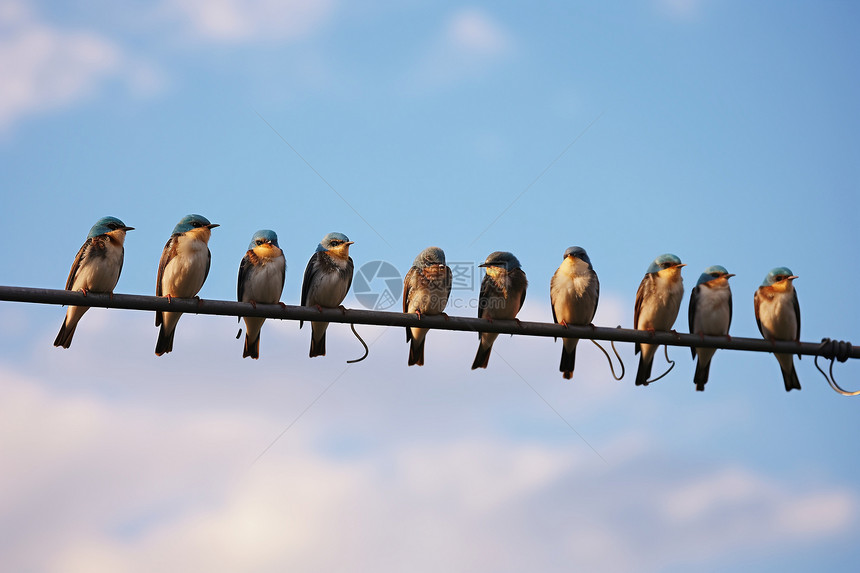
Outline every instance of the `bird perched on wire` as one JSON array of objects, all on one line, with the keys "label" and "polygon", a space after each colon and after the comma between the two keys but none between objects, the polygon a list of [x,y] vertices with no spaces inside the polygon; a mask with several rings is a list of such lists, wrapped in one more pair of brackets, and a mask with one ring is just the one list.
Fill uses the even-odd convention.
[{"label": "bird perched on wire", "polygon": [[[108,216],[100,219],[92,226],[84,243],[79,250],[74,260],[64,290],[82,291],[85,296],[88,292],[101,293],[112,293],[118,281],[122,269],[124,256],[124,242],[127,231],[134,230],[115,217]],[[64,321],[54,342],[54,346],[66,348],[70,347],[77,324],[89,307],[83,306],[68,306]]]},{"label": "bird perched on wire", "polygon": [[[657,257],[650,265],[637,290],[634,312],[634,328],[638,330],[657,331],[667,331],[671,329],[677,317],[683,297],[683,280],[681,276],[681,268],[686,265],[674,254],[664,254]],[[647,385],[650,377],[654,356],[659,345],[635,343],[635,353],[641,353],[635,385]]]},{"label": "bird perched on wire", "polygon": [[[582,247],[572,246],[565,250],[562,262],[550,281],[550,294],[552,313],[554,322],[564,325],[586,325],[591,324],[596,311],[599,297],[599,281],[588,255]],[[561,359],[559,368],[565,379],[571,379],[574,371],[576,349],[578,338],[564,338]]]},{"label": "bird perched on wire", "polygon": [[[797,277],[786,267],[778,267],[771,270],[766,276],[762,284],[756,291],[754,297],[755,314],[758,327],[763,337],[770,340],[800,341],[800,310],[796,291],[793,286],[793,282]],[[792,354],[774,353],[780,366],[786,391],[801,389]]]},{"label": "bird perched on wire", "polygon": [[[316,306],[319,310],[323,307],[331,308],[340,307],[347,294],[353,280],[354,264],[349,254],[349,247],[355,242],[349,240],[347,236],[341,233],[329,233],[321,241],[307,264],[303,279],[301,301],[301,306]],[[312,332],[309,357],[324,356],[326,351],[325,338],[328,322],[311,322]],[[300,329],[304,322],[300,321]]]},{"label": "bird perched on wire", "polygon": [[[509,252],[492,252],[479,267],[485,268],[486,272],[481,284],[478,308],[478,318],[492,319],[515,319],[524,302],[528,283],[524,272],[517,258]],[[479,347],[472,365],[472,369],[483,368],[487,367],[493,344],[499,333],[479,333]]]},{"label": "bird perched on wire", "polygon": [[[692,289],[688,312],[688,321],[691,334],[722,336],[728,336],[729,329],[732,317],[732,296],[728,279],[736,275],[729,273],[723,266],[715,265],[706,269],[700,276],[695,287]],[[715,348],[691,347],[692,356],[697,362],[694,377],[697,391],[703,391],[708,380],[709,370],[712,358],[716,350]]]},{"label": "bird perched on wire", "polygon": [[[250,302],[255,308],[257,303],[274,304],[279,302],[284,288],[286,265],[284,254],[279,246],[277,235],[273,230],[259,230],[253,236],[247,251],[240,264],[238,275],[237,297],[240,302]],[[244,317],[246,332],[243,357],[259,358],[260,330],[266,318],[260,317]]]},{"label": "bird perched on wire", "polygon": [[[436,315],[443,314],[447,304],[452,285],[452,270],[447,266],[444,251],[437,247],[428,247],[418,254],[404,279],[403,313],[416,313],[419,318],[423,315]],[[408,365],[424,365],[424,344],[428,328],[406,327],[406,338],[410,345],[408,360]]]},{"label": "bird perched on wire", "polygon": [[[189,214],[181,219],[174,229],[162,252],[157,275],[156,296],[164,296],[168,298],[188,298],[196,296],[207,278],[211,262],[211,255],[208,245],[212,229],[218,226],[199,214]],[[156,311],[155,325],[160,327],[155,352],[159,356],[172,351],[176,325],[183,313]]]}]

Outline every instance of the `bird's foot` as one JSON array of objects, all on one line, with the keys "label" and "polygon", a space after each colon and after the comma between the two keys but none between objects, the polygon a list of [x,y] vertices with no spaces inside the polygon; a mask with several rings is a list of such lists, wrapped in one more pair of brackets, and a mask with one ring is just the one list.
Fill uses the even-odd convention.
[{"label": "bird's foot", "polygon": [[416,309],[415,314],[416,314],[419,321],[420,321],[422,317],[422,314],[420,310],[421,309],[417,310]]},{"label": "bird's foot", "polygon": [[280,301],[278,301],[277,304],[284,310],[286,310],[287,305],[284,303]]},{"label": "bird's foot", "polygon": [[450,318],[448,314],[443,312],[442,311],[441,315],[446,321],[450,320]]},{"label": "bird's foot", "polygon": [[323,312],[323,308],[321,305],[317,304],[316,305],[312,305],[319,311],[317,312],[321,313]]},{"label": "bird's foot", "polygon": [[682,338],[681,337],[679,333],[674,329],[671,329],[670,332],[678,339]]},{"label": "bird's foot", "polygon": [[84,297],[86,297],[88,293],[87,289],[86,288],[82,288],[80,289]]},{"label": "bird's foot", "polygon": [[257,307],[257,302],[254,300],[249,300],[248,302],[251,304],[254,309],[258,308]]},{"label": "bird's foot", "polygon": [[338,305],[338,307],[341,311],[343,315],[345,315],[347,310],[343,305]]}]

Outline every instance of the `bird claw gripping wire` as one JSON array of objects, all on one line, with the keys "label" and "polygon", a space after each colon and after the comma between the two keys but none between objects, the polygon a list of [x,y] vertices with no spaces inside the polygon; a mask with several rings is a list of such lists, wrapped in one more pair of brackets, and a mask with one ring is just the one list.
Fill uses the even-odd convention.
[{"label": "bird claw gripping wire", "polygon": [[833,390],[842,395],[847,396],[855,396],[860,395],[860,390],[853,392],[849,392],[844,390],[837,384],[833,375],[833,366],[835,361],[846,362],[850,355],[852,347],[851,343],[846,341],[837,341],[827,338],[823,338],[820,346],[821,356],[830,359],[829,376],[819,367],[818,362],[819,355],[816,355],[814,362],[816,367],[826,379]]},{"label": "bird claw gripping wire", "polygon": [[[621,372],[620,376],[616,376],[612,360],[607,351],[595,340],[591,338],[591,340],[604,354],[608,361],[611,372],[611,374],[616,381],[620,381],[625,375],[625,367],[622,359],[615,346],[614,341],[610,341],[611,347],[621,367]],[[616,327],[621,329],[621,324]]]}]

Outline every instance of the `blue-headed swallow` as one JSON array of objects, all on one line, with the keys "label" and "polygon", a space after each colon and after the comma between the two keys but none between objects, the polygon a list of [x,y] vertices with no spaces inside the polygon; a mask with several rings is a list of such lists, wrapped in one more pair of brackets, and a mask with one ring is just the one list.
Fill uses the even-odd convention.
[{"label": "blue-headed swallow", "polygon": [[[328,233],[318,245],[314,254],[310,259],[305,270],[302,287],[301,305],[332,308],[340,307],[347,294],[353,278],[354,264],[349,254],[349,247],[355,242],[349,240],[347,236],[341,233]],[[311,322],[312,332],[309,357],[325,356],[325,335],[328,322]],[[304,322],[300,321],[300,329]]]},{"label": "blue-headed swallow", "polygon": [[[124,243],[126,232],[133,229],[117,218],[108,216],[100,219],[92,226],[83,245],[79,250],[74,260],[64,290],[76,291],[81,290],[85,296],[88,292],[101,293],[112,293],[118,281],[122,269],[124,256]],[[54,346],[66,348],[70,347],[77,324],[89,307],[83,306],[69,306],[64,321],[54,342]]]},{"label": "blue-headed swallow", "polygon": [[[681,268],[685,266],[677,256],[672,254],[663,254],[655,259],[649,267],[637,290],[634,313],[634,328],[638,330],[657,331],[667,331],[671,329],[677,317],[683,297],[683,280],[681,276]],[[651,373],[654,356],[659,345],[635,343],[635,353],[641,353],[635,384],[646,385]]]},{"label": "blue-headed swallow", "polygon": [[[688,312],[688,321],[691,334],[722,336],[727,336],[732,318],[732,296],[728,279],[736,275],[729,273],[723,266],[715,265],[707,268],[700,276],[696,286],[692,289]],[[692,356],[697,362],[694,377],[697,391],[703,391],[708,380],[710,364],[716,348],[691,347]]]},{"label": "blue-headed swallow", "polygon": [[[797,294],[792,282],[798,277],[785,267],[779,267],[771,270],[755,293],[754,300],[756,321],[763,338],[772,340],[800,341],[800,312]],[[793,360],[793,354],[774,353],[780,366],[786,391],[801,388]]]},{"label": "blue-headed swallow", "polygon": [[[550,294],[552,313],[554,322],[564,325],[590,325],[596,312],[599,296],[599,282],[589,257],[584,249],[578,246],[568,247],[564,253],[563,260],[550,282]],[[576,349],[578,338],[564,338],[561,359],[559,368],[565,379],[571,379],[574,371]]]},{"label": "blue-headed swallow", "polygon": [[[220,225],[210,223],[204,216],[191,214],[182,218],[175,227],[163,250],[158,269],[156,289],[156,296],[165,296],[169,298],[188,298],[196,296],[207,278],[211,261],[211,255],[208,245],[212,229]],[[155,325],[160,327],[155,352],[159,356],[172,351],[176,325],[182,313],[156,311]]]},{"label": "blue-headed swallow", "polygon": [[[237,297],[239,302],[248,302],[256,307],[256,303],[274,304],[279,302],[284,288],[286,267],[285,255],[279,246],[276,233],[271,230],[259,230],[253,236],[247,251],[240,264],[237,287]],[[246,332],[243,357],[259,358],[259,340],[261,328],[266,319],[261,317],[244,317]]]},{"label": "blue-headed swallow", "polygon": [[[403,302],[403,312],[420,315],[436,315],[443,314],[449,297],[452,285],[452,270],[447,266],[444,251],[437,247],[428,247],[419,253],[404,279]],[[410,345],[408,365],[424,365],[424,344],[428,328],[407,327],[406,338]]]},{"label": "blue-headed swallow", "polygon": [[[485,268],[486,273],[481,284],[478,308],[478,317],[491,320],[496,319],[515,319],[524,302],[528,283],[524,272],[517,258],[509,252],[494,252],[489,255],[485,261],[479,267]],[[498,338],[498,333],[479,333],[479,347],[472,365],[472,369],[483,368],[487,367],[493,343]]]}]

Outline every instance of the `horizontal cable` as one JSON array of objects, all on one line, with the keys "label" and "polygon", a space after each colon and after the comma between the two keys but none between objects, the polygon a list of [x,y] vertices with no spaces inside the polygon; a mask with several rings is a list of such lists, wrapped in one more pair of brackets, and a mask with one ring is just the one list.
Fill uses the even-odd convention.
[{"label": "horizontal cable", "polygon": [[[20,287],[0,286],[0,301],[68,305],[150,311],[167,311],[209,315],[262,317],[272,319],[330,322],[477,332],[494,332],[503,334],[588,339],[635,343],[645,343],[687,347],[698,347],[822,356],[826,355],[821,343],[782,341],[734,337],[714,336],[668,332],[653,332],[620,328],[562,325],[550,323],[507,320],[492,320],[455,316],[448,317],[412,314],[354,309],[340,309],[259,304],[220,300],[171,298],[139,295],[84,293],[76,291]],[[850,346],[849,358],[860,358],[860,346]]]}]

